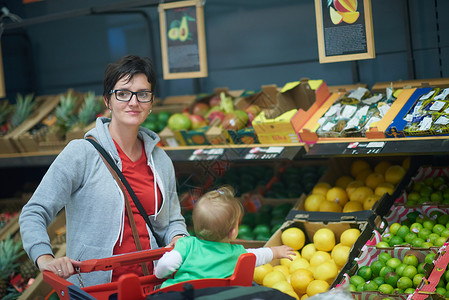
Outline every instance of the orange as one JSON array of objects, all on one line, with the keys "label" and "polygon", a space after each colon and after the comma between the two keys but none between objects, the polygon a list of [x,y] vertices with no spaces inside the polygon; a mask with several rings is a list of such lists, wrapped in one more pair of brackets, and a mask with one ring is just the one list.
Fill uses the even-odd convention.
[{"label": "orange", "polygon": [[317,250],[322,251],[331,251],[335,245],[335,235],[333,231],[327,228],[322,228],[318,230],[317,230],[313,236],[313,242]]},{"label": "orange", "polygon": [[355,160],[351,163],[350,172],[353,177],[356,177],[361,171],[366,170],[371,170],[371,168],[367,161],[360,159],[356,159],[358,160]]},{"label": "orange", "polygon": [[311,281],[312,282],[314,280],[313,275],[311,271],[307,269],[300,269],[291,274],[291,284],[295,292],[300,295],[306,293],[307,287]]},{"label": "orange", "polygon": [[375,195],[382,196],[386,193],[392,195],[395,189],[394,185],[393,184],[388,182],[385,182],[379,185],[375,188],[374,193]]},{"label": "orange", "polygon": [[363,182],[358,180],[354,180],[347,185],[346,190],[348,197],[350,197],[350,196],[354,190],[358,187],[364,186],[364,184]]},{"label": "orange", "polygon": [[307,292],[306,290],[308,297],[309,297],[313,296],[317,294],[326,292],[329,288],[330,286],[326,281],[322,280],[315,280],[311,282],[310,282],[307,288]]},{"label": "orange", "polygon": [[392,183],[392,184],[397,185],[402,179],[406,172],[405,168],[400,165],[393,165],[387,169],[385,175],[385,181]]},{"label": "orange", "polygon": [[352,246],[358,238],[360,234],[361,233],[359,229],[355,228],[349,228],[342,232],[342,233],[340,236],[340,243],[349,247],[353,247]]},{"label": "orange", "polygon": [[344,189],[346,189],[347,185],[351,182],[354,181],[354,178],[350,176],[346,175],[342,175],[344,176],[340,176],[336,181],[335,186],[340,187]]},{"label": "orange", "polygon": [[329,183],[325,182],[318,182],[313,188],[311,193],[314,194],[320,194],[324,196],[325,196],[327,192],[331,187],[331,185]]},{"label": "orange", "polygon": [[253,278],[256,283],[260,285],[263,283],[263,280],[266,275],[272,271],[273,271],[273,266],[270,264],[265,264],[255,268],[254,272],[254,276]]},{"label": "orange", "polygon": [[385,181],[383,174],[375,172],[373,172],[368,175],[365,180],[365,185],[373,189],[374,190],[377,186]]},{"label": "orange", "polygon": [[326,200],[320,203],[319,211],[324,212],[341,212],[342,209],[340,205],[335,202]]},{"label": "orange", "polygon": [[331,259],[331,255],[327,252],[323,251],[316,251],[312,256],[310,260],[310,265],[311,267],[315,267],[325,262],[326,261]]},{"label": "orange", "polygon": [[330,189],[329,189],[326,195],[326,199],[329,201],[335,202],[341,206],[342,208],[348,201],[348,197],[346,191],[341,187],[337,187],[337,186]]},{"label": "orange", "polygon": [[296,227],[290,227],[282,232],[281,237],[282,243],[285,245],[289,246],[295,250],[299,250],[304,246],[305,240],[305,236],[304,232],[300,229]]},{"label": "orange", "polygon": [[342,211],[343,212],[345,213],[359,211],[363,210],[363,205],[361,202],[357,201],[349,201],[344,207]]},{"label": "orange", "polygon": [[363,203],[363,208],[364,210],[368,210],[372,208],[375,203],[379,200],[380,200],[381,196],[373,194],[373,195],[368,196]]},{"label": "orange", "polygon": [[326,200],[325,195],[321,194],[310,194],[306,199],[304,203],[305,210],[308,211],[319,211],[319,208],[322,201]]},{"label": "orange", "polygon": [[365,199],[369,196],[373,194],[373,190],[370,187],[364,186],[356,188],[351,194],[349,198],[351,202],[352,201],[357,201],[363,203]]},{"label": "orange", "polygon": [[374,171],[375,172],[379,173],[383,175],[385,175],[386,170],[392,165],[391,162],[387,161],[381,161],[375,166]]},{"label": "orange", "polygon": [[267,274],[266,275],[263,280],[263,286],[270,287],[270,288],[274,286],[273,285],[280,281],[286,281],[286,277],[282,272],[277,270],[278,271],[272,271]]}]

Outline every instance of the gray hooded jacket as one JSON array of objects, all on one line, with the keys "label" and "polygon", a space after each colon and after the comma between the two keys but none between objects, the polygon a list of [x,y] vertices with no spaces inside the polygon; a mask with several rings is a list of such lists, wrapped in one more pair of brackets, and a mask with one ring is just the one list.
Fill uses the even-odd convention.
[{"label": "gray hooded jacket", "polygon": [[[38,257],[45,254],[53,254],[46,228],[64,207],[66,212],[67,256],[78,261],[112,256],[114,246],[120,239],[123,230],[124,214],[124,197],[122,192],[94,146],[84,139],[78,139],[70,142],[61,152],[50,166],[32,197],[23,208],[19,220],[21,236],[24,248],[34,263]],[[180,206],[176,190],[176,179],[172,162],[164,150],[156,146],[159,139],[158,135],[140,126],[138,136],[144,142],[148,163],[154,174],[155,182],[162,192],[162,199],[157,200],[163,204],[157,214],[149,216],[154,229],[160,238],[167,244],[178,234],[188,234],[183,216],[181,215]],[[120,170],[122,167],[119,156],[108,129],[110,118],[98,118],[95,128],[86,133],[86,136],[93,136],[115,160]],[[82,273],[83,284],[87,286],[110,282],[113,271]],[[152,249],[159,248],[151,232],[147,227]],[[70,276],[69,281],[78,285],[77,276]]]}]

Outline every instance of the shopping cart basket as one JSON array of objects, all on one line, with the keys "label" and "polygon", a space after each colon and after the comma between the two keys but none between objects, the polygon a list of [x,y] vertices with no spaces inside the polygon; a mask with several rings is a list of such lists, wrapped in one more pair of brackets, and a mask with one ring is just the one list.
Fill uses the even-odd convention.
[{"label": "shopping cart basket", "polygon": [[[60,299],[94,299],[141,300],[154,293],[173,291],[183,291],[185,282],[178,283],[161,289],[155,289],[166,279],[160,279],[153,275],[144,276],[140,277],[135,274],[127,274],[123,275],[115,282],[86,287],[81,288],[49,271],[44,271],[43,274],[44,281],[50,284],[58,295]],[[239,257],[236,267],[232,276],[228,278],[199,279],[193,280],[187,282],[195,289],[210,287],[245,286],[252,286],[255,263],[256,259],[254,254],[250,253],[245,253]],[[158,259],[166,252],[173,248],[161,248],[154,250],[147,250],[101,259],[94,259],[83,261],[79,269],[80,273],[84,273],[96,271],[108,271],[118,267]]]}]

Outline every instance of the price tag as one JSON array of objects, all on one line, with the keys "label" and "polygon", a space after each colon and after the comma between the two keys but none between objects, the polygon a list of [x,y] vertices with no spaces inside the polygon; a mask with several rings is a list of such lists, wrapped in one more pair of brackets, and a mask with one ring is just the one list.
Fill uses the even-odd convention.
[{"label": "price tag", "polygon": [[244,159],[250,160],[253,159],[271,159],[278,158],[283,151],[285,147],[264,147],[266,148],[258,147],[254,147],[253,149],[252,147],[244,157]]},{"label": "price tag", "polygon": [[381,151],[384,147],[386,143],[386,142],[381,141],[383,142],[356,142],[348,144],[347,148],[343,151],[343,154],[349,154],[353,155],[362,154],[377,154],[381,152]]},{"label": "price tag", "polygon": [[198,160],[216,160],[220,158],[223,154],[224,153],[224,149],[220,148],[214,148],[210,149],[198,149],[194,150],[192,154],[192,155],[187,159],[191,161]]}]

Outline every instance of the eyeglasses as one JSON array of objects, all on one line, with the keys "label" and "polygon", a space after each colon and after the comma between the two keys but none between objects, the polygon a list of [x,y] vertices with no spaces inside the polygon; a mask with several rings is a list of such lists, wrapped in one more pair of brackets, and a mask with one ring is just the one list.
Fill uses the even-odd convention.
[{"label": "eyeglasses", "polygon": [[129,102],[131,99],[133,95],[135,95],[137,99],[138,102],[143,103],[148,103],[153,101],[153,96],[154,98],[153,92],[147,91],[142,91],[134,92],[126,90],[112,90],[108,93],[110,94],[114,93],[117,100],[120,101],[125,102]]}]

